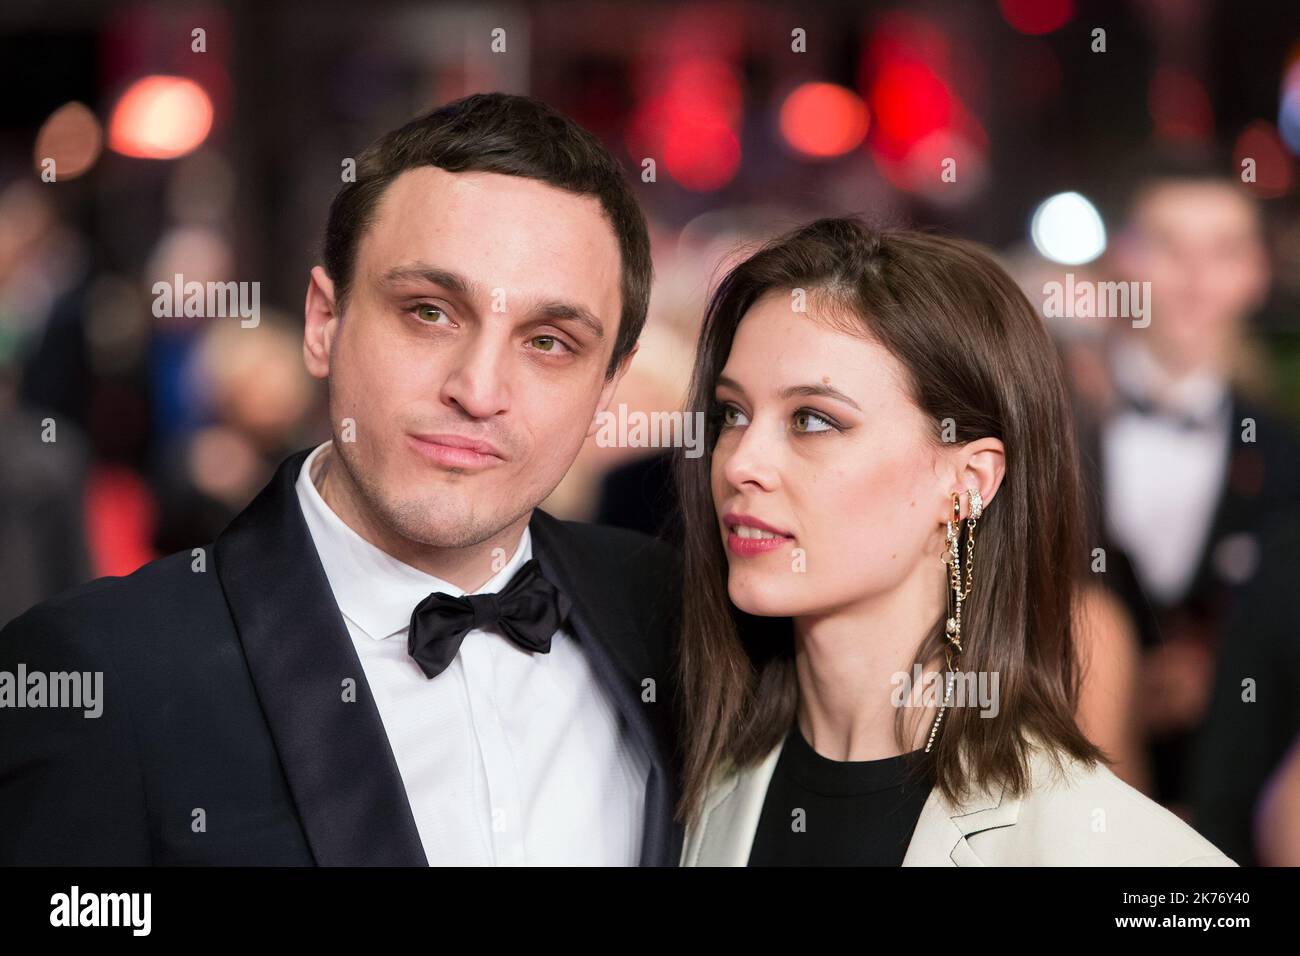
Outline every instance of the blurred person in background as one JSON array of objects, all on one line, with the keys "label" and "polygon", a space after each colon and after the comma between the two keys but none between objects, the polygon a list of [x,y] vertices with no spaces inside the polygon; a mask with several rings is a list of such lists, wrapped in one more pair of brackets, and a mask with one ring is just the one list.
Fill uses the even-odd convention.
[{"label": "blurred person in background", "polygon": [[1300,553],[1300,517],[1288,513],[1271,519],[1261,535],[1261,552],[1269,557],[1245,585],[1232,589],[1208,712],[1194,750],[1190,788],[1195,821],[1205,835],[1243,864],[1300,865],[1300,758],[1296,744],[1300,736],[1300,646],[1295,627],[1296,558]]},{"label": "blurred person in background", "polygon": [[39,601],[91,577],[84,502],[90,455],[84,434],[71,415],[44,403],[23,399],[23,364],[41,339],[58,302],[77,284],[82,271],[80,242],[71,229],[63,224],[39,187],[20,180],[0,191],[0,449],[0,583],[0,627]]},{"label": "blurred person in background", "polygon": [[[73,517],[78,530],[70,534],[65,523],[54,521],[49,532],[85,554],[82,570],[73,578],[28,600],[18,588],[11,597],[20,610],[69,586],[97,576],[128,573],[155,556],[149,541],[153,525],[154,497],[142,474],[150,443],[151,406],[148,305],[136,282],[106,266],[106,252],[71,224],[79,192],[56,194],[18,181],[0,197],[0,258],[5,264],[0,289],[5,326],[12,331],[18,405],[48,415],[57,424],[58,444],[83,444],[63,479],[44,479],[51,493],[70,479],[81,484]],[[22,553],[23,545],[14,543],[14,553]]]},{"label": "blurred person in background", "polygon": [[[1111,769],[1120,778],[1148,796],[1153,792],[1140,706],[1141,648],[1136,625],[1124,602],[1094,574],[1082,582],[1076,621],[1076,641],[1080,662],[1080,692],[1076,718],[1086,737],[1112,758]],[[1106,391],[1107,373],[1099,343],[1103,342],[1107,319],[1074,310],[1048,310],[1045,306],[1047,290],[1062,281],[1062,265],[1049,261],[1027,244],[1004,253],[1001,259],[1032,303],[1039,303],[1041,314],[1059,354],[1069,386],[1075,420],[1080,420]],[[1093,265],[1068,266],[1076,281],[1097,282],[1105,278]],[[1088,510],[1086,520],[1093,529],[1098,521],[1096,490],[1091,484],[1084,489]]]},{"label": "blurred person in background", "polygon": [[1253,199],[1224,172],[1232,166],[1185,154],[1146,159],[1131,178],[1109,264],[1120,281],[1149,284],[1148,325],[1135,328],[1130,317],[1115,317],[1101,347],[1105,381],[1085,401],[1080,423],[1091,486],[1097,490],[1106,573],[1098,577],[1116,592],[1135,621],[1143,648],[1141,687],[1142,727],[1150,749],[1155,797],[1188,818],[1189,747],[1206,711],[1230,589],[1249,580],[1271,556],[1262,551],[1260,534],[1277,511],[1294,507],[1300,487],[1300,448],[1291,425],[1263,406],[1245,385],[1251,354],[1247,321],[1266,299],[1270,274],[1261,214]]},{"label": "blurred person in background", "polygon": [[[693,354],[709,286],[749,252],[780,231],[782,223],[796,223],[801,217],[792,207],[747,206],[703,214],[676,235],[663,235],[655,239],[656,278],[651,317],[641,349],[643,360],[634,365],[625,379],[651,378],[660,387],[653,394],[662,402],[651,409],[673,411],[683,408]],[[594,521],[657,536],[680,548],[680,527],[671,475],[672,449],[633,449],[611,465],[600,478]],[[628,392],[626,380],[619,399]]]},{"label": "blurred person in background", "polygon": [[1254,822],[1257,859],[1262,865],[1300,867],[1300,736],[1293,741],[1285,759],[1266,786],[1258,806],[1258,813]]},{"label": "blurred person in background", "polygon": [[287,317],[265,309],[256,329],[244,329],[236,323],[209,323],[203,330],[186,377],[194,379],[195,403],[209,410],[208,419],[196,428],[179,431],[162,450],[153,476],[160,503],[154,545],[161,555],[187,549],[214,539],[269,479],[279,463],[313,434],[328,430],[327,424],[315,420],[315,390],[301,363],[301,335],[289,327]]}]

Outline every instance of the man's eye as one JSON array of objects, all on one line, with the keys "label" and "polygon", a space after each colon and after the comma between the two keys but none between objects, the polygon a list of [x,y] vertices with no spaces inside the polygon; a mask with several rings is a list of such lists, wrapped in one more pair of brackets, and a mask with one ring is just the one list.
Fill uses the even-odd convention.
[{"label": "man's eye", "polygon": [[796,432],[805,433],[814,433],[832,430],[835,426],[831,424],[829,420],[810,410],[804,409],[796,412],[793,417]]},{"label": "man's eye", "polygon": [[442,318],[446,318],[446,312],[437,306],[430,304],[419,304],[413,310],[416,316],[424,322],[433,323],[437,322]]},{"label": "man's eye", "polygon": [[559,339],[553,336],[544,335],[533,337],[530,341],[537,350],[548,353],[558,353],[567,348]]}]

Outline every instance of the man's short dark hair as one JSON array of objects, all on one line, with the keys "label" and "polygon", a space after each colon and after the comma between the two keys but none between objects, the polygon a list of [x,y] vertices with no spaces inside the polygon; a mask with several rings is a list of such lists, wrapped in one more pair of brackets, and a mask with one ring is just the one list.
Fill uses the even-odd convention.
[{"label": "man's short dark hair", "polygon": [[407,170],[430,165],[451,172],[487,172],[530,178],[576,194],[596,196],[618,240],[621,258],[621,317],[613,354],[605,375],[609,377],[637,342],[646,320],[652,276],[649,238],[645,218],[617,161],[592,134],[536,98],[502,93],[472,94],[433,110],[380,137],[357,157],[355,182],[345,183],[331,203],[323,247],[324,266],[334,283],[337,309],[343,310],[352,280],[360,239],[372,221],[381,196],[395,178]]},{"label": "man's short dark hair", "polygon": [[1168,146],[1152,147],[1135,154],[1120,166],[1104,195],[1108,219],[1119,224],[1130,223],[1138,205],[1153,189],[1173,183],[1190,183],[1225,186],[1233,189],[1258,213],[1258,202],[1242,184],[1232,156],[1218,147],[1206,145],[1181,145],[1176,148]]}]

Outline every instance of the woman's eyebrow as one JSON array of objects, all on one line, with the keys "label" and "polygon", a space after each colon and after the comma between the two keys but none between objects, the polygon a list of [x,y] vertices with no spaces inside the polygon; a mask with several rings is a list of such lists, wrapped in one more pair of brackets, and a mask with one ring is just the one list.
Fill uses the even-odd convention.
[{"label": "woman's eyebrow", "polygon": [[[815,396],[824,397],[839,401],[859,411],[862,409],[857,402],[836,388],[825,384],[787,386],[779,391],[778,396],[784,400],[794,396]],[[719,375],[716,381],[717,386],[730,388],[742,395],[746,394],[744,389],[738,382],[724,375]]]},{"label": "woman's eyebrow", "polygon": [[851,398],[839,390],[831,386],[823,384],[805,385],[788,386],[779,392],[781,398],[788,398],[794,396],[817,396],[830,398],[848,405],[861,412],[861,407]]},{"label": "woman's eyebrow", "polygon": [[743,396],[746,395],[745,389],[739,383],[725,375],[719,375],[715,383],[715,387],[724,387],[729,388],[737,392]]}]

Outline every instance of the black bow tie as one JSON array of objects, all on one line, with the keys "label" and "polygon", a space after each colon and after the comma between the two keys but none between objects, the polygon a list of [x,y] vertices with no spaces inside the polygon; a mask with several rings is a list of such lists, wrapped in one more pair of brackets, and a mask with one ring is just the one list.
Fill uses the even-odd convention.
[{"label": "black bow tie", "polygon": [[1212,409],[1204,413],[1197,415],[1158,405],[1145,397],[1129,390],[1117,387],[1116,392],[1121,407],[1145,417],[1162,419],[1169,422],[1183,431],[1194,431],[1211,430],[1222,427],[1222,416],[1230,403],[1230,396],[1225,394],[1221,401]]},{"label": "black bow tie", "polygon": [[496,626],[523,649],[539,653],[549,653],[552,635],[567,617],[571,607],[569,599],[542,575],[538,561],[534,558],[523,564],[501,592],[454,596],[439,591],[431,594],[417,605],[412,615],[408,639],[408,651],[429,679],[439,675],[454,659],[465,636],[471,630]]}]

